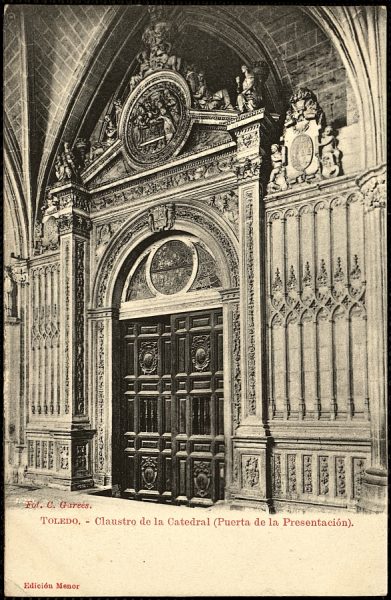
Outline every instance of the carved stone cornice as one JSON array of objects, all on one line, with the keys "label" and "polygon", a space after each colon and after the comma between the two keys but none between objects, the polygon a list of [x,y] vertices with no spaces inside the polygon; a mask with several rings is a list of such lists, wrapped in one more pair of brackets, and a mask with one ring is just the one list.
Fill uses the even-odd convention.
[{"label": "carved stone cornice", "polygon": [[93,308],[87,309],[87,314],[90,319],[96,320],[114,318],[118,318],[119,314],[119,307],[112,307],[108,308],[104,307],[102,308]]},{"label": "carved stone cornice", "polygon": [[238,302],[239,300],[239,288],[228,288],[230,289],[225,289],[220,291],[222,302]]},{"label": "carved stone cornice", "polygon": [[369,171],[356,179],[356,183],[360,189],[363,195],[366,211],[370,211],[379,208],[385,208],[387,200],[386,171],[386,165],[381,165]]},{"label": "carved stone cornice", "polygon": [[91,210],[96,211],[111,207],[123,206],[132,202],[152,196],[159,196],[168,192],[173,193],[180,187],[203,183],[207,180],[213,181],[218,178],[223,178],[231,174],[232,165],[234,160],[234,154],[230,152],[225,152],[218,156],[205,156],[189,164],[179,166],[163,173],[159,172],[149,174],[145,173],[138,177],[131,177],[90,191],[94,194]]}]

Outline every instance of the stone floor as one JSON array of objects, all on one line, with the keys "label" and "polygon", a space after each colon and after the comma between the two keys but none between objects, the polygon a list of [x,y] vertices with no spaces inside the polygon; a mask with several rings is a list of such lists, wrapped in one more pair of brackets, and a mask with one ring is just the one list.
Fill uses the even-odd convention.
[{"label": "stone floor", "polygon": [[[111,488],[103,489],[92,488],[88,490],[70,491],[55,488],[18,485],[12,484],[6,484],[4,488],[5,505],[10,508],[24,506],[27,500],[39,501],[40,502],[52,500],[62,500],[72,502],[89,502],[93,501],[94,506],[104,506],[108,508],[115,507],[119,507],[124,508],[125,499],[111,497]],[[135,504],[146,512],[153,513],[156,509],[157,504],[153,502],[136,502],[129,500],[133,508]],[[223,502],[218,502],[212,506],[206,508],[207,511],[228,508]],[[159,504],[159,510],[163,509],[172,510],[172,505]],[[175,508],[190,512],[195,509],[184,506],[175,507]]]}]

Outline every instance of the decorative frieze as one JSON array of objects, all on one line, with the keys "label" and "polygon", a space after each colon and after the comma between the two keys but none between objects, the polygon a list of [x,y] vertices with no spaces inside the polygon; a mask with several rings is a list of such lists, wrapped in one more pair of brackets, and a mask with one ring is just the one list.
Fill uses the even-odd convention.
[{"label": "decorative frieze", "polygon": [[83,188],[74,184],[72,185],[64,186],[58,189],[58,186],[52,186],[48,191],[44,208],[44,215],[52,214],[65,209],[77,209],[86,213],[89,213],[90,209],[90,200],[87,191]]},{"label": "decorative frieze", "polygon": [[190,166],[181,166],[162,176],[155,175],[154,177],[146,178],[140,183],[124,185],[117,187],[117,191],[111,191],[108,193],[100,192],[93,195],[91,203],[91,210],[94,211],[113,206],[117,207],[134,201],[138,199],[144,199],[151,195],[169,191],[188,184],[214,177],[226,175],[231,173],[234,157],[233,153],[226,153],[218,157],[207,157],[201,160],[195,161]]},{"label": "decorative frieze", "polygon": [[243,162],[238,164],[236,162],[234,165],[234,171],[238,179],[238,181],[242,180],[255,179],[259,178],[260,171],[262,163],[262,157],[252,158],[246,157]]},{"label": "decorative frieze", "polygon": [[81,214],[69,213],[70,214],[61,215],[58,220],[58,226],[59,234],[62,235],[72,233],[80,235],[87,237],[92,227],[90,219]]}]

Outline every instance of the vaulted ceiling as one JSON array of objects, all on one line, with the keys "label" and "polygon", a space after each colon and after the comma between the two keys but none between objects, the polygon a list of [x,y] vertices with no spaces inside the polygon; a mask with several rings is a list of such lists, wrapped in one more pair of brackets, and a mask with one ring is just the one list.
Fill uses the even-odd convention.
[{"label": "vaulted ceiling", "polygon": [[[55,156],[61,140],[73,143],[77,136],[90,137],[106,106],[128,78],[135,67],[135,57],[140,48],[142,31],[148,21],[148,11],[145,5],[115,6],[105,5],[8,5],[5,10],[4,77],[6,191],[20,204],[19,211],[28,222],[27,228],[31,237],[34,218],[47,185]],[[270,63],[269,93],[274,100],[274,110],[284,111],[293,87],[304,84],[315,91],[326,114],[340,126],[351,120],[361,118],[367,124],[369,135],[378,135],[383,126],[380,107],[372,99],[382,95],[382,90],[374,90],[372,79],[380,80],[381,62],[385,57],[378,58],[373,51],[379,43],[376,34],[381,7],[331,7],[188,5],[172,7],[172,15],[178,29],[178,52],[199,60],[209,79],[212,88],[226,81],[229,86],[240,62],[264,58]],[[369,156],[369,162],[378,162],[378,156]],[[367,89],[366,106],[362,102]]]}]

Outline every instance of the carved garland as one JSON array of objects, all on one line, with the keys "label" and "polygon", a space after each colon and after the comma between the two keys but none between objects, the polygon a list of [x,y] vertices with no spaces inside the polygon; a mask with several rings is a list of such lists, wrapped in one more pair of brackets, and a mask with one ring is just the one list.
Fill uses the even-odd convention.
[{"label": "carved garland", "polygon": [[273,495],[277,497],[281,495],[282,490],[281,469],[281,458],[280,454],[274,454],[272,457],[272,483]]},{"label": "carved garland", "polygon": [[97,380],[97,429],[98,433],[97,438],[97,470],[101,472],[104,470],[105,457],[104,454],[104,322],[100,320],[97,324],[97,353],[98,357]]},{"label": "carved garland", "polygon": [[77,416],[85,413],[84,386],[84,322],[85,318],[84,311],[85,306],[84,293],[84,260],[85,250],[83,241],[77,240],[75,252],[76,256],[76,271],[75,326],[76,359],[75,366],[75,389],[76,403],[75,408]]},{"label": "carved garland", "polygon": [[254,456],[245,456],[243,462],[242,468],[243,480],[243,487],[248,488],[253,488],[257,486],[259,482],[260,477],[259,468],[259,461],[258,457]]},{"label": "carved garland", "polygon": [[233,335],[233,411],[232,409],[234,429],[239,426],[241,417],[241,381],[240,358],[240,313],[238,304],[234,304],[232,311]]},{"label": "carved garland", "polygon": [[303,458],[303,489],[304,493],[310,494],[313,492],[312,477],[312,455],[304,455]]},{"label": "carved garland", "polygon": [[245,194],[246,225],[245,236],[246,269],[247,277],[247,350],[246,354],[247,358],[247,387],[248,409],[249,414],[252,415],[256,413],[256,396],[255,373],[255,343],[254,300],[254,274],[253,221],[252,190],[247,190]]},{"label": "carved garland", "polygon": [[69,338],[70,328],[69,324],[70,312],[70,277],[69,273],[70,265],[70,249],[69,242],[65,242],[64,252],[65,252],[65,296],[64,300],[65,304],[64,352],[64,410],[65,414],[69,414]]}]

